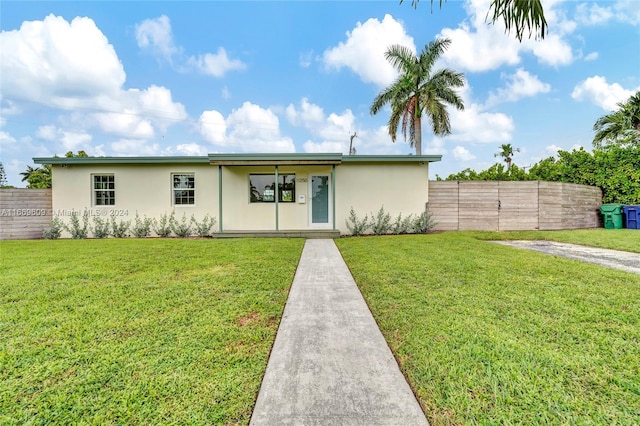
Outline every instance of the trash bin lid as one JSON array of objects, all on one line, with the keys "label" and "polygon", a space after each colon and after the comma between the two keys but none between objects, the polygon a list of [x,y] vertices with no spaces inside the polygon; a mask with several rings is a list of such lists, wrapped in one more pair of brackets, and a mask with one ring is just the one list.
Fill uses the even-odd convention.
[{"label": "trash bin lid", "polygon": [[624,205],[625,204],[615,203],[611,203],[607,204],[604,204],[600,206],[600,211],[603,213],[607,212],[608,213],[620,213],[621,209]]}]

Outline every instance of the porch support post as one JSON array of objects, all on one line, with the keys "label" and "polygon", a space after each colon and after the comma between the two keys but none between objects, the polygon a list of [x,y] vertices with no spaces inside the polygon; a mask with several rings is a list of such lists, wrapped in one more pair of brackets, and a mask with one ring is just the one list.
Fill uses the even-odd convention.
[{"label": "porch support post", "polygon": [[218,165],[218,182],[219,180],[218,190],[219,200],[218,198],[219,208],[219,232],[223,233],[223,226],[222,221],[223,223],[223,216],[222,218],[223,213],[222,196],[222,190],[223,186],[222,181],[222,165]]},{"label": "porch support post", "polygon": [[278,203],[279,195],[279,174],[278,165],[275,165],[275,219],[275,230],[279,232],[279,201]]},{"label": "porch support post", "polygon": [[335,179],[335,174],[336,166],[334,163],[332,166],[331,182],[332,204],[332,216],[333,228],[335,231],[336,227],[336,195],[335,186],[336,188]]}]

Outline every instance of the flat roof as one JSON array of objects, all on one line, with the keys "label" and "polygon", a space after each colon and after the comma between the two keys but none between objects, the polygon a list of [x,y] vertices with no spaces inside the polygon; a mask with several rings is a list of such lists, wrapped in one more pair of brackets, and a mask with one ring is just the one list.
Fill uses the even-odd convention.
[{"label": "flat roof", "polygon": [[199,164],[247,166],[254,165],[278,165],[282,164],[295,165],[319,165],[349,163],[424,163],[441,161],[442,155],[436,155],[344,155],[340,153],[263,153],[261,154],[210,154],[206,156],[173,156],[103,157],[38,157],[32,158],[35,164],[65,165],[132,164]]}]

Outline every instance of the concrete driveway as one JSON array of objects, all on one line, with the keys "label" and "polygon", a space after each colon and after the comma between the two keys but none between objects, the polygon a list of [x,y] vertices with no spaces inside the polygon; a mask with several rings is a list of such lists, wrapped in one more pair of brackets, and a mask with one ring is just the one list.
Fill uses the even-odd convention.
[{"label": "concrete driveway", "polygon": [[640,254],[628,252],[584,246],[572,244],[547,241],[492,241],[495,243],[520,248],[538,251],[544,253],[592,263],[607,267],[640,274]]}]

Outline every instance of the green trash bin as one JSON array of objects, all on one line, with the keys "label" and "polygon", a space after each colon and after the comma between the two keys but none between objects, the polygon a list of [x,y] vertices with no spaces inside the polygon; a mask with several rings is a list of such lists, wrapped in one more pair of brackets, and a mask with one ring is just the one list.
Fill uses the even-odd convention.
[{"label": "green trash bin", "polygon": [[612,204],[604,204],[600,206],[600,211],[603,216],[604,228],[609,229],[623,229],[623,223],[622,208],[625,204],[610,203]]}]

